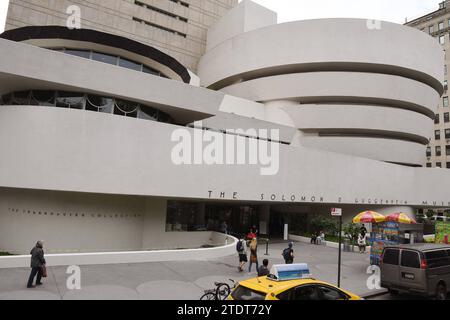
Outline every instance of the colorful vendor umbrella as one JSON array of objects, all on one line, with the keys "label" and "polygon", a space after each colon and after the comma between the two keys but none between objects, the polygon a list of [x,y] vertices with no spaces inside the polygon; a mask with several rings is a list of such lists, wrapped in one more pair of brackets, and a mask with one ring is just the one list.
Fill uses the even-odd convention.
[{"label": "colorful vendor umbrella", "polygon": [[398,213],[394,213],[389,215],[386,217],[386,221],[392,222],[396,222],[406,224],[417,224],[416,220],[412,218],[410,218],[407,214],[399,212]]},{"label": "colorful vendor umbrella", "polygon": [[374,211],[366,211],[359,214],[353,219],[353,223],[377,223],[384,222],[387,218],[383,215]]}]

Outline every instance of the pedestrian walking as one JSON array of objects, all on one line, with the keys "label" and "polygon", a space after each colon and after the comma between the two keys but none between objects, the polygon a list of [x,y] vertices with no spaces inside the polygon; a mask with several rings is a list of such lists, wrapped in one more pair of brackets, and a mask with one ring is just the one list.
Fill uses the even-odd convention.
[{"label": "pedestrian walking", "polygon": [[251,273],[252,265],[255,264],[256,264],[256,271],[257,273],[259,269],[259,265],[257,251],[258,244],[257,242],[257,238],[253,238],[250,244],[250,258],[249,273]]},{"label": "pedestrian walking", "polygon": [[293,242],[290,242],[288,248],[284,249],[282,254],[286,264],[293,264],[294,260],[294,253],[293,246]]},{"label": "pedestrian walking", "polygon": [[318,237],[316,233],[313,233],[311,239],[311,244],[317,244],[317,237]]},{"label": "pedestrian walking", "polygon": [[362,254],[366,252],[366,248],[367,244],[366,241],[366,235],[362,233],[360,233],[358,237],[358,242],[359,250],[360,254]]},{"label": "pedestrian walking", "polygon": [[243,272],[245,264],[248,262],[247,255],[247,251],[246,247],[247,243],[246,244],[245,236],[243,236],[238,242],[236,248],[237,251],[239,256],[239,264],[238,268],[239,272]]},{"label": "pedestrian walking", "polygon": [[264,259],[263,264],[258,270],[258,277],[261,277],[268,276],[270,273],[268,266],[269,265],[269,261],[268,259]]},{"label": "pedestrian walking", "polygon": [[222,233],[228,235],[228,225],[226,221],[223,221],[221,225],[221,229],[220,227]]},{"label": "pedestrian walking", "polygon": [[[34,288],[38,286],[42,285],[42,277],[46,277],[46,270],[45,272],[46,265],[46,261],[44,257],[43,241],[38,241],[35,247],[30,251],[31,257],[31,268],[32,268],[27,285],[27,288]],[[37,275],[36,286],[33,285],[34,279]]]}]

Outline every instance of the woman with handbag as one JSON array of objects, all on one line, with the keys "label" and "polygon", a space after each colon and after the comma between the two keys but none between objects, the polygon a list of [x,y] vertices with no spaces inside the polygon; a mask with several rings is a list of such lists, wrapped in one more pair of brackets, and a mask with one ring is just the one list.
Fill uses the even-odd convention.
[{"label": "woman with handbag", "polygon": [[[43,285],[41,281],[42,277],[47,277],[46,266],[46,262],[44,256],[43,241],[38,241],[35,247],[30,251],[31,257],[31,266],[32,270],[28,281],[27,288],[34,288],[37,286]],[[33,285],[34,279],[37,274],[36,286]]]},{"label": "woman with handbag", "polygon": [[258,258],[257,253],[257,246],[258,246],[256,238],[253,238],[250,244],[250,258],[249,273],[251,273],[252,265],[255,264],[256,264],[256,272],[258,272],[259,266]]}]

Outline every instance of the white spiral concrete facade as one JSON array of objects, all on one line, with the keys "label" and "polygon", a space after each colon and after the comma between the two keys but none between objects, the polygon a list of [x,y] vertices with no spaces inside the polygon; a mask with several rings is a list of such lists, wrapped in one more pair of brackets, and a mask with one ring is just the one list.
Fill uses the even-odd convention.
[{"label": "white spiral concrete facade", "polygon": [[[245,0],[215,25],[209,35],[208,51],[200,62],[200,78],[204,87],[193,86],[187,79],[187,70],[168,57],[157,54],[133,58],[136,52],[120,52],[121,56],[159,68],[167,74],[167,68],[173,71],[171,79],[47,49],[53,42],[0,39],[0,237],[0,251],[26,254],[37,239],[47,240],[47,250],[52,253],[194,248],[204,245],[221,245],[223,239],[210,233],[174,232],[174,228],[167,228],[170,202],[188,202],[202,205],[257,207],[259,220],[270,226],[271,214],[329,214],[331,207],[343,207],[346,221],[362,210],[374,209],[386,213],[401,209],[411,215],[419,208],[449,208],[450,171],[421,168],[425,160],[425,146],[432,132],[433,118],[442,87],[441,82],[443,53],[436,41],[421,32],[401,26],[383,22],[380,29],[370,29],[366,20],[340,19],[304,21],[277,25],[275,15],[249,1]],[[172,152],[177,144],[171,136],[180,129],[192,136],[199,132],[191,127],[195,121],[203,121],[204,126],[222,139],[229,138],[231,129],[279,130],[279,139],[270,141],[269,146],[279,148],[279,171],[269,177],[261,175],[261,166],[249,163],[232,165],[178,165],[173,161]],[[109,110],[91,110],[87,96],[101,97],[102,103],[122,101],[168,115],[172,121],[158,117],[150,119]],[[81,44],[65,38],[64,45],[80,49],[100,50],[96,43]],[[64,97],[73,101],[71,93],[86,104],[80,108],[64,107]],[[206,223],[205,207],[194,212],[195,223]],[[245,135],[246,143],[254,142],[262,136],[257,133]],[[114,47],[108,46],[106,54],[118,54]],[[44,92],[57,92],[47,102]]]},{"label": "white spiral concrete facade", "polygon": [[[423,166],[425,161],[424,153],[432,132],[436,103],[442,92],[443,69],[439,63],[444,55],[438,43],[430,37],[416,30],[385,22],[373,26],[370,21],[357,19],[328,19],[295,22],[271,25],[228,38],[208,51],[201,61],[199,71],[202,84],[228,94],[263,103],[270,107],[278,109],[275,113],[287,113],[291,119],[287,119],[285,124],[292,124],[302,132],[300,145],[412,166]],[[429,57],[421,60],[420,55]]]}]

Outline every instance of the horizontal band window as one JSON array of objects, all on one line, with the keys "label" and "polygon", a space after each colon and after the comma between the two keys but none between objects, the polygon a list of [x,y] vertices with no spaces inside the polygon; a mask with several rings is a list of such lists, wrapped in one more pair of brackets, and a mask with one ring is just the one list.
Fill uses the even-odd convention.
[{"label": "horizontal band window", "polygon": [[411,142],[421,144],[425,146],[429,143],[429,139],[417,135],[398,132],[369,129],[321,129],[317,130],[303,130],[309,133],[316,132],[321,137],[338,137],[361,138],[373,138],[393,140],[398,140],[407,142]]},{"label": "horizontal band window", "polygon": [[178,0],[169,0],[172,2],[179,4],[188,8],[190,7],[190,4],[186,2]]},{"label": "horizontal band window", "polygon": [[434,121],[436,116],[434,112],[424,106],[418,105],[411,102],[397,100],[377,98],[373,97],[357,97],[341,96],[337,97],[333,96],[322,96],[318,97],[303,97],[293,98],[301,104],[335,105],[359,105],[374,106],[396,108],[416,112],[420,114],[424,115]]},{"label": "horizontal band window", "polygon": [[143,7],[152,11],[154,11],[170,17],[184,22],[188,22],[188,19],[184,17],[180,16],[164,10],[157,8],[145,3],[136,0],[135,3],[137,5],[141,7]]},{"label": "horizontal band window", "polygon": [[168,123],[176,123],[171,116],[153,107],[144,105],[134,102],[115,98],[77,92],[73,92],[38,90],[26,90],[28,91],[15,92],[1,96],[0,105],[25,105],[42,106],[84,110],[117,115],[154,121]]},{"label": "horizontal band window", "polygon": [[137,22],[151,26],[171,33],[182,37],[185,38],[187,38],[187,34],[179,32],[175,30],[165,27],[159,25],[139,18],[133,17],[133,20]]},{"label": "horizontal band window", "polygon": [[120,56],[112,55],[95,51],[85,50],[81,50],[65,48],[51,48],[51,50],[62,52],[71,55],[83,58],[105,63],[122,67],[136,71],[142,72],[165,78],[169,78],[161,72],[155,69],[140,63],[124,58]]},{"label": "horizontal band window", "polygon": [[427,85],[434,89],[442,96],[444,90],[442,82],[422,72],[397,66],[366,63],[346,62],[319,62],[317,63],[308,63],[285,65],[269,67],[261,69],[244,72],[239,74],[233,75],[209,85],[208,88],[215,90],[220,90],[235,84],[274,76],[302,73],[321,72],[357,72],[381,74],[398,76],[417,81]]}]

